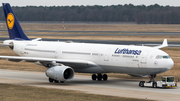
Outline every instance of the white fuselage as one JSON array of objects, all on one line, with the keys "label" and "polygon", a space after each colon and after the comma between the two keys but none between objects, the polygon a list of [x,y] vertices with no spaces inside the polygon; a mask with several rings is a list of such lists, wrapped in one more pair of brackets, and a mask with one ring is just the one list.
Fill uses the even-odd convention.
[{"label": "white fuselage", "polygon": [[13,51],[19,55],[23,57],[38,57],[47,58],[66,59],[85,60],[90,61],[98,65],[98,67],[90,67],[88,68],[79,66],[78,68],[75,66],[71,66],[76,72],[89,73],[111,73],[109,72],[117,73],[136,74],[141,75],[145,75],[156,74],[164,72],[172,68],[174,64],[174,63],[167,53],[155,48],[143,46],[125,45],[118,45],[102,44],[80,43],[72,43],[60,42],[38,41],[13,41],[14,46]]}]

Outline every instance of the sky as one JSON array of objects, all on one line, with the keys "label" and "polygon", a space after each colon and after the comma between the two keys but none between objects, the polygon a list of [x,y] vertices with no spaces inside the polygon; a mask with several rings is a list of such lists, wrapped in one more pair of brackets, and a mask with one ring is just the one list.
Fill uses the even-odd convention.
[{"label": "sky", "polygon": [[83,6],[92,5],[101,5],[105,6],[108,5],[116,5],[120,4],[122,5],[126,4],[130,4],[130,3],[134,5],[147,5],[145,6],[156,4],[156,3],[162,6],[167,6],[165,5],[174,6],[179,6],[180,8],[180,0],[0,0],[0,3],[10,3],[11,6],[25,6],[29,5],[34,6],[64,6],[81,5],[85,5]]}]

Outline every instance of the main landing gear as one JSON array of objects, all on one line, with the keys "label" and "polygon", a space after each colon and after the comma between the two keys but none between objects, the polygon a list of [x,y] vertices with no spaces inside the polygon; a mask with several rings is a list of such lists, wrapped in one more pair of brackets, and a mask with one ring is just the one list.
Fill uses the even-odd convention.
[{"label": "main landing gear", "polygon": [[49,78],[49,82],[52,83],[53,83],[53,81],[56,83],[60,83],[58,82],[63,83],[65,82],[63,81],[61,81],[55,80],[51,78]]},{"label": "main landing gear", "polygon": [[95,75],[97,74],[93,74],[92,76],[92,80],[96,81],[94,80],[98,79],[96,80],[101,81],[103,79],[105,82],[108,78],[107,74],[102,74],[104,75],[100,74]]}]

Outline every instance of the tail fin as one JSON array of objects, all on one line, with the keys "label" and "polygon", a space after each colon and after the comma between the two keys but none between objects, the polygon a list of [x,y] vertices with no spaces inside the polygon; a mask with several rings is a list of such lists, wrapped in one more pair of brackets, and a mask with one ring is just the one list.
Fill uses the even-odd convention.
[{"label": "tail fin", "polygon": [[10,39],[23,40],[30,40],[25,34],[22,29],[13,11],[9,3],[2,3],[5,17],[6,22],[9,34]]}]

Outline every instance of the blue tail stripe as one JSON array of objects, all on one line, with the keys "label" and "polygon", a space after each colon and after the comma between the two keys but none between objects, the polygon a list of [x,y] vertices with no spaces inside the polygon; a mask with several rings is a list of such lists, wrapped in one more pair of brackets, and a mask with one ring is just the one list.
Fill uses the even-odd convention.
[{"label": "blue tail stripe", "polygon": [[22,29],[13,11],[9,3],[2,3],[5,17],[6,22],[9,34],[9,38],[12,39],[19,39],[26,40],[30,40],[25,34]]}]

